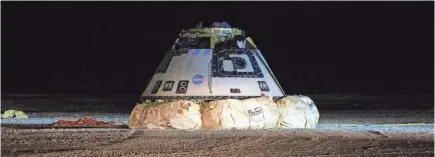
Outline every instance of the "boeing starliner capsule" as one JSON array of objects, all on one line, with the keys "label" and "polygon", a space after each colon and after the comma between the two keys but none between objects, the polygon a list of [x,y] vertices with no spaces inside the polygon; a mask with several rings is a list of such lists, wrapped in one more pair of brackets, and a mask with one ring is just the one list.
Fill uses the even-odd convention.
[{"label": "boeing starliner capsule", "polygon": [[260,51],[256,46],[251,38],[245,36],[245,32],[236,28],[232,28],[227,22],[215,22],[209,27],[203,27],[201,21],[196,27],[181,31],[172,48],[168,50],[157,70],[142,95],[142,101],[161,99],[165,100],[180,99],[199,99],[206,100],[225,99],[229,98],[236,99],[240,99],[263,96],[270,96],[275,98],[284,97],[285,94]]}]

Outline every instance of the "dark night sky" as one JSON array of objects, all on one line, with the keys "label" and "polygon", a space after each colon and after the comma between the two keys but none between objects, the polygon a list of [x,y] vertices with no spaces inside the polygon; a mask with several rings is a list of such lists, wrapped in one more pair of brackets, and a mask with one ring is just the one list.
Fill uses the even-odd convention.
[{"label": "dark night sky", "polygon": [[243,29],[251,37],[262,52],[287,94],[324,93],[433,93],[434,65],[434,2],[24,2],[2,2],[1,8],[2,93],[70,93],[95,95],[104,94],[141,94],[154,73],[164,54],[172,45],[181,29],[192,27],[201,20],[209,24],[214,21],[226,21],[234,27]]}]

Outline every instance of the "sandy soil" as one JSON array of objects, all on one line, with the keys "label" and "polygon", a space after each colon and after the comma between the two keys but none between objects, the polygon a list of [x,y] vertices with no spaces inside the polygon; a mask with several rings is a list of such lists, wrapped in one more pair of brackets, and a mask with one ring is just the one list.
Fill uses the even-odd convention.
[{"label": "sandy soil", "polygon": [[327,110],[325,111],[319,110],[320,114],[319,124],[388,124],[411,123],[429,123],[434,124],[434,110],[425,109],[427,110],[331,110]]},{"label": "sandy soil", "polygon": [[[425,123],[434,124],[434,110],[336,110],[338,111],[330,110],[325,111],[321,110],[320,115],[319,124],[392,124],[415,123]],[[97,120],[106,122],[115,121],[123,123],[127,123],[130,113],[95,113],[87,112],[77,113],[55,112],[47,113],[49,112],[38,112],[34,113],[30,112],[26,112],[29,118],[24,120],[20,119],[2,119],[1,124],[50,124],[59,120],[77,120],[84,117],[91,117]]]},{"label": "sandy soil", "polygon": [[[117,129],[46,129],[12,128],[6,127],[7,120],[2,120],[1,135],[1,156],[51,156],[55,157],[78,156],[250,156],[377,156],[434,156],[434,125],[433,96],[412,98],[400,96],[384,97],[380,96],[342,95],[313,95],[312,97],[319,109],[320,113],[319,127],[315,130],[233,130],[219,131],[141,130]],[[44,121],[48,118],[53,120],[62,119],[72,120],[89,116],[98,120],[126,122],[137,98],[123,98],[118,100],[95,98],[78,98],[67,95],[62,98],[58,96],[49,97],[45,96],[31,96],[25,95],[18,98],[13,97],[4,99],[2,94],[2,110],[11,108],[25,111],[34,122]],[[413,103],[415,107],[423,106],[428,110],[397,110],[407,105]],[[389,124],[402,124],[405,123],[420,123],[433,124],[424,126],[393,126]],[[346,109],[372,109],[375,108],[388,109],[392,108],[396,110],[359,111]],[[335,111],[331,109],[338,109],[341,111]],[[13,124],[13,120],[7,124]]]},{"label": "sandy soil", "polygon": [[[140,130],[118,129],[27,129],[8,128],[3,125],[1,131],[1,156],[8,156],[140,156],[294,156],[416,156],[434,156],[434,146],[433,111],[414,111],[398,110],[394,111],[322,111],[318,129],[312,130],[295,129],[291,130],[242,130],[208,131],[203,130],[191,131],[169,130]],[[430,123],[426,125],[405,126],[393,124],[404,123],[417,123]],[[353,123],[355,126],[348,125]]]},{"label": "sandy soil", "polygon": [[62,156],[284,156],[297,155],[312,156],[316,155],[329,156],[383,156],[387,155],[394,156],[434,156],[434,149],[433,134],[385,134],[374,132],[341,131],[319,130],[243,130],[209,131],[200,130],[196,131],[164,130],[139,130],[117,129],[61,129],[57,130],[47,129],[35,130],[29,129],[21,130],[2,128],[2,156],[51,156],[55,157]]}]

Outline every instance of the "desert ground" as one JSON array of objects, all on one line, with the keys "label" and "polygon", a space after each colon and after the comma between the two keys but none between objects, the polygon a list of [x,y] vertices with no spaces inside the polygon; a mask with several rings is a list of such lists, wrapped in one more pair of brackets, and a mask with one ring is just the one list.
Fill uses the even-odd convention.
[{"label": "desert ground", "polygon": [[[139,156],[413,156],[434,156],[434,109],[358,110],[323,110],[319,107],[320,117],[319,124],[316,129],[249,130],[221,130],[217,131],[199,130],[190,131],[176,130],[133,130],[126,128],[91,128],[69,129],[54,129],[46,126],[42,127],[25,125],[23,122],[2,120],[1,135],[1,156]],[[40,123],[42,119],[77,119],[87,115],[102,120],[115,120],[124,122],[128,119],[129,113],[67,112],[28,112],[29,119],[33,118]],[[323,105],[317,101],[316,105]]]},{"label": "desert ground", "polygon": [[2,156],[128,156],[294,156],[413,156],[434,156],[433,134],[416,133],[407,133],[387,134],[376,132],[340,131],[322,130],[242,130],[208,131],[150,130],[104,129],[63,129],[57,130],[47,129],[35,130],[31,129],[17,130],[9,130],[2,127]]}]

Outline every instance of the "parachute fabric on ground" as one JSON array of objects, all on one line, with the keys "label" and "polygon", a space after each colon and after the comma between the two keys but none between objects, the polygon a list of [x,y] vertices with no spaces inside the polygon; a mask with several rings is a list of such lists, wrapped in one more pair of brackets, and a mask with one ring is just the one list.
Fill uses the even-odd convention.
[{"label": "parachute fabric on ground", "polygon": [[2,115],[2,117],[3,119],[8,118],[12,118],[14,115],[16,111],[14,110],[9,110],[5,111]]},{"label": "parachute fabric on ground", "polygon": [[267,97],[261,97],[257,98],[253,98],[244,100],[229,99],[213,101],[205,105],[201,113],[202,114],[203,128],[211,130],[226,129],[267,129],[276,128],[277,120],[278,120],[277,105],[273,101],[273,100]]},{"label": "parachute fabric on ground", "polygon": [[24,119],[29,117],[22,111],[18,111],[16,112],[15,113],[15,118],[24,118]]},{"label": "parachute fabric on ground", "polygon": [[3,119],[10,118],[25,119],[29,117],[22,111],[12,110],[8,110],[6,111],[2,114],[2,117]]},{"label": "parachute fabric on ground", "polygon": [[128,123],[129,128],[159,129],[181,129],[185,130],[198,129],[202,126],[200,111],[200,106],[192,101],[177,101],[175,102],[167,102],[154,105],[138,104],[133,110]]},{"label": "parachute fabric on ground", "polygon": [[318,122],[319,117],[319,113],[317,109],[314,104],[314,103],[309,104],[305,102],[312,102],[312,100],[307,97],[303,96],[302,98],[299,96],[287,96],[283,98],[282,98],[276,102],[278,105],[279,110],[280,114],[279,121],[280,128],[316,128],[316,126]]}]

